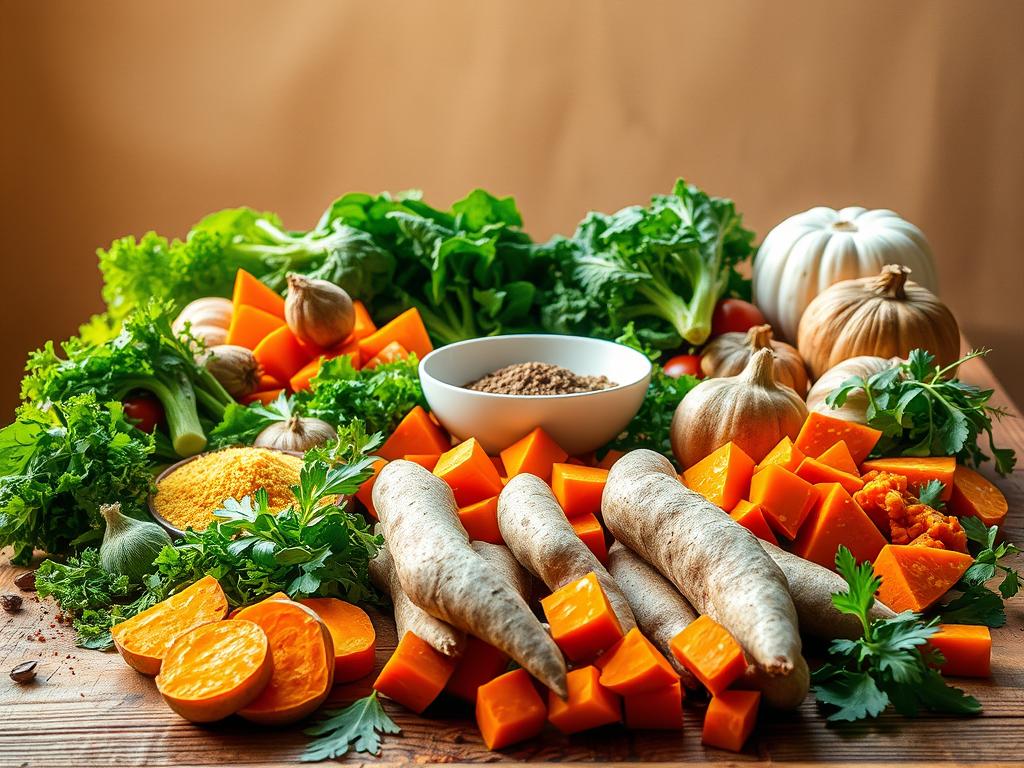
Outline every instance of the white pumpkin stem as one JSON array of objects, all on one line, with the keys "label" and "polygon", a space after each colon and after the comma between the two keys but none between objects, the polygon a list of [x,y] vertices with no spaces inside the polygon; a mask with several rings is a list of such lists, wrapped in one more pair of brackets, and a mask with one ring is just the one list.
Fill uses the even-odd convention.
[{"label": "white pumpkin stem", "polygon": [[771,325],[767,324],[763,324],[749,329],[747,333],[746,342],[750,349],[754,351],[761,349],[771,348],[771,344],[773,337],[773,331]]},{"label": "white pumpkin stem", "polygon": [[766,348],[754,352],[741,376],[746,382],[754,386],[769,389],[775,389],[777,385],[774,368],[775,355],[772,349]]},{"label": "white pumpkin stem", "polygon": [[906,298],[905,285],[912,270],[906,266],[898,265],[886,265],[882,269],[872,286],[872,290],[880,296],[902,300]]}]

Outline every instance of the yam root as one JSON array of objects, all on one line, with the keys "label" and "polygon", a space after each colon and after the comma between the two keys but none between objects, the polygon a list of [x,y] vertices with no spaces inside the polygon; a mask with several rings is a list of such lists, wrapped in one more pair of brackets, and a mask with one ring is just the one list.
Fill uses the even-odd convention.
[{"label": "yam root", "polygon": [[476,636],[505,653],[560,696],[566,696],[565,663],[558,648],[537,619],[522,596],[483,558],[472,549],[465,530],[459,521],[454,494],[445,481],[412,462],[397,459],[383,468],[373,488],[373,502],[381,521],[400,584],[412,602],[435,617]]}]

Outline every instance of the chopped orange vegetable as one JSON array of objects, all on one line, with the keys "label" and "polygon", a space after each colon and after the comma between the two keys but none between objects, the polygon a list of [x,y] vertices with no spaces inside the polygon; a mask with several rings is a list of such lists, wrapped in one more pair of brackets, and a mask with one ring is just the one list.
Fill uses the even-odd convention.
[{"label": "chopped orange vegetable", "polygon": [[861,471],[866,474],[872,471],[886,472],[904,476],[907,480],[908,489],[916,495],[924,484],[933,479],[941,482],[945,485],[939,498],[944,501],[949,499],[952,493],[956,466],[954,457],[937,457],[919,458],[898,457],[873,459],[863,462]]},{"label": "chopped orange vegetable", "polygon": [[455,671],[456,661],[440,653],[412,632],[405,632],[394,653],[384,666],[373,685],[375,690],[401,704],[419,715],[442,691]]},{"label": "chopped orange vegetable", "polygon": [[784,436],[780,441],[765,457],[761,462],[756,465],[754,472],[758,472],[770,465],[777,465],[794,472],[805,457],[803,453],[795,447],[790,437]]},{"label": "chopped orange vegetable", "polygon": [[497,750],[538,735],[543,731],[547,716],[546,706],[527,672],[521,668],[509,672],[483,685],[478,689],[476,699],[476,720],[485,744],[489,750]]},{"label": "chopped orange vegetable", "polygon": [[247,271],[239,269],[236,274],[232,298],[233,312],[237,312],[240,306],[249,306],[263,311],[283,320],[285,316],[284,312],[285,304],[284,298]]},{"label": "chopped orange vegetable", "polygon": [[305,366],[310,362],[310,355],[308,349],[301,344],[298,339],[286,325],[266,335],[253,350],[253,356],[265,371],[280,381],[288,381]]},{"label": "chopped orange vegetable", "polygon": [[806,520],[793,544],[792,551],[805,559],[834,570],[836,553],[841,545],[850,550],[857,562],[873,561],[887,542],[872,521],[857,504],[847,491],[838,483],[818,485],[819,501]]},{"label": "chopped orange vegetable", "polygon": [[556,463],[552,466],[551,479],[552,491],[567,517],[571,519],[583,515],[597,513],[600,509],[601,499],[609,470],[566,463]]},{"label": "chopped orange vegetable", "polygon": [[497,519],[498,495],[458,508],[458,516],[470,539],[496,544],[503,544],[504,542],[499,529]]},{"label": "chopped orange vegetable", "polygon": [[881,436],[881,432],[866,426],[842,420],[817,411],[811,411],[808,416],[798,435],[795,445],[806,456],[817,458],[839,441],[845,442],[854,462],[859,465],[867,458]]},{"label": "chopped orange vegetable", "polygon": [[616,449],[610,449],[596,465],[598,467],[604,469],[610,469],[615,462],[624,455],[624,452]]},{"label": "chopped orange vegetable", "polygon": [[707,745],[736,752],[740,751],[754,729],[761,695],[759,691],[732,690],[724,691],[711,699],[706,711],[701,740]]},{"label": "chopped orange vegetable", "polygon": [[305,598],[297,601],[314,611],[326,625],[333,639],[335,673],[334,680],[335,684],[359,679],[371,673],[375,663],[375,630],[369,616],[360,607],[336,598]]},{"label": "chopped orange vegetable", "polygon": [[256,389],[258,391],[265,391],[284,388],[284,383],[279,381],[275,378],[263,372],[259,377]]},{"label": "chopped orange vegetable", "polygon": [[489,456],[491,461],[503,482],[507,481],[508,478],[504,464],[500,456]]},{"label": "chopped orange vegetable", "polygon": [[669,662],[641,632],[635,627],[596,660],[595,666],[601,670],[600,681],[601,685],[622,696],[631,696],[666,687],[678,682],[679,676]]},{"label": "chopped orange vegetable", "polygon": [[234,308],[225,343],[241,346],[252,350],[268,335],[279,328],[286,327],[283,319],[260,309],[246,305],[242,305]]},{"label": "chopped orange vegetable", "polygon": [[[289,383],[292,390],[296,392],[310,388],[311,382],[318,374],[324,361],[345,355],[348,355],[353,366],[359,369],[359,355],[357,342],[345,342],[327,351],[314,351],[315,357],[292,376]],[[305,346],[308,352],[310,347]]]},{"label": "chopped orange vegetable", "polygon": [[954,474],[953,489],[947,506],[950,512],[960,517],[977,517],[987,526],[997,525],[1002,527],[1008,511],[1007,499],[996,486],[976,471],[967,467],[957,466]]},{"label": "chopped orange vegetable", "polygon": [[255,402],[259,402],[268,405],[277,399],[281,394],[286,391],[282,388],[269,390],[253,392],[243,397],[240,402],[245,405],[248,405]]},{"label": "chopped orange vegetable", "polygon": [[671,685],[635,695],[624,696],[623,700],[626,726],[631,729],[679,730],[684,726],[682,703],[683,695],[681,683],[677,682]]},{"label": "chopped orange vegetable", "polygon": [[907,478],[901,475],[873,470],[864,476],[866,486],[854,495],[854,499],[877,525],[882,518],[887,518],[890,541],[894,544],[910,544],[949,549],[962,552],[967,552],[967,537],[957,518],[942,513],[922,503],[907,491]]},{"label": "chopped orange vegetable", "polygon": [[811,483],[776,465],[770,465],[753,477],[750,489],[750,502],[761,505],[769,521],[778,532],[790,539],[794,538],[817,500],[818,492]]},{"label": "chopped orange vegetable", "polygon": [[948,676],[959,677],[988,677],[991,672],[991,653],[992,645],[990,629],[986,626],[947,624],[940,624],[937,632],[928,639],[928,644],[942,653],[945,660],[940,666],[942,673]]},{"label": "chopped orange vegetable", "polygon": [[522,473],[534,474],[547,482],[551,481],[553,464],[566,462],[568,455],[542,428],[538,427],[521,439],[501,452],[500,457],[506,472],[506,476],[510,478]]},{"label": "chopped orange vegetable", "polygon": [[824,483],[836,483],[840,485],[849,493],[854,493],[863,487],[863,480],[856,474],[852,474],[841,471],[830,465],[824,463],[819,460],[807,457],[800,465],[795,474],[813,485]]},{"label": "chopped orange vegetable", "polygon": [[670,647],[677,660],[700,680],[712,695],[718,695],[745,672],[747,663],[741,646],[725,628],[706,615],[701,615],[672,639]]},{"label": "chopped orange vegetable", "polygon": [[553,692],[549,690],[548,719],[561,733],[571,734],[621,721],[621,704],[618,696],[599,683],[600,671],[592,665],[572,670],[567,675],[568,698],[564,701]]},{"label": "chopped orange vegetable", "polygon": [[350,338],[357,341],[374,333],[377,329],[363,301],[355,300],[353,304],[355,319],[353,330]]},{"label": "chopped orange vegetable", "polygon": [[683,472],[683,479],[686,486],[705,497],[708,501],[729,512],[747,494],[754,468],[754,462],[741,448],[729,442]]},{"label": "chopped orange vegetable", "polygon": [[419,312],[415,307],[402,313],[375,332],[359,340],[361,360],[368,361],[378,354],[389,344],[396,341],[410,353],[414,353],[422,360],[433,348]]},{"label": "chopped orange vegetable", "polygon": [[372,492],[374,484],[380,472],[388,462],[382,459],[378,459],[372,465],[373,471],[373,475],[361,484],[355,496],[363,505],[368,513],[373,519],[377,520],[377,514],[372,499]]},{"label": "chopped orange vegetable", "polygon": [[365,362],[362,367],[366,369],[373,369],[380,365],[399,361],[408,357],[409,353],[402,344],[397,341],[392,341],[386,345],[383,349],[374,356]]},{"label": "chopped orange vegetable", "polygon": [[466,646],[444,691],[469,702],[476,702],[479,687],[493,680],[506,672],[509,664],[509,657],[501,651],[472,635],[468,635]]},{"label": "chopped orange vegetable", "polygon": [[854,460],[845,442],[840,440],[831,447],[817,457],[817,460],[842,472],[855,475],[859,475],[860,471],[857,464]]},{"label": "chopped orange vegetable", "polygon": [[435,467],[440,457],[441,453],[430,453],[428,454],[407,454],[402,457],[403,459],[417,464],[432,472]]},{"label": "chopped orange vegetable", "polygon": [[417,405],[409,411],[377,452],[380,457],[390,460],[398,459],[407,454],[442,454],[451,448],[451,442],[443,430],[432,421],[427,413],[421,406]]},{"label": "chopped orange vegetable", "polygon": [[495,466],[475,438],[471,438],[442,453],[434,470],[435,475],[445,480],[452,489],[458,506],[464,507],[500,494],[503,486]]},{"label": "chopped orange vegetable", "polygon": [[953,586],[973,562],[973,558],[968,554],[929,547],[890,544],[884,547],[874,562],[874,571],[883,581],[877,597],[896,612],[907,610],[919,612],[931,606]]},{"label": "chopped orange vegetable", "polygon": [[741,499],[734,507],[730,513],[730,517],[753,533],[759,538],[777,545],[778,541],[766,519],[763,507],[759,504],[754,504],[750,501]]},{"label": "chopped orange vegetable", "polygon": [[596,515],[589,514],[573,518],[570,522],[574,531],[602,564],[606,562],[608,553],[604,530]]},{"label": "chopped orange vegetable", "polygon": [[623,634],[620,624],[595,574],[591,573],[562,587],[541,600],[541,605],[550,627],[551,636],[569,659],[573,661],[581,661],[593,658],[600,652],[613,646]]}]

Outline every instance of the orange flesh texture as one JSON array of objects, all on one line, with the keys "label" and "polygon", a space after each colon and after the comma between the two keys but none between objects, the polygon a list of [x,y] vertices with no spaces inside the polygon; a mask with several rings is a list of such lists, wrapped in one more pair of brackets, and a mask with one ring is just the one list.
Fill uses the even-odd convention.
[{"label": "orange flesh texture", "polygon": [[494,496],[458,509],[458,516],[470,539],[496,544],[504,544],[497,522],[498,496]]},{"label": "orange flesh texture", "polygon": [[305,598],[298,601],[312,610],[326,625],[330,633],[334,648],[335,684],[358,679],[372,673],[375,661],[375,630],[369,616],[360,607],[335,598]]},{"label": "orange flesh texture", "polygon": [[373,475],[361,484],[355,496],[364,506],[371,517],[376,520],[377,516],[372,499],[372,490],[378,475],[388,461],[381,459],[374,462],[372,466],[373,470]]},{"label": "orange flesh texture", "polygon": [[728,512],[745,496],[749,487],[754,468],[754,462],[742,449],[729,442],[683,472],[683,479],[686,486],[705,497],[708,501]]},{"label": "orange flesh texture", "polygon": [[556,463],[552,465],[551,478],[551,485],[553,493],[566,516],[570,519],[587,514],[594,514],[600,511],[601,499],[609,470],[567,463]]},{"label": "orange flesh texture", "polygon": [[702,615],[672,639],[671,649],[677,660],[697,677],[714,696],[723,691],[745,672],[747,664],[741,647],[727,630],[708,616]]},{"label": "orange flesh texture", "polygon": [[908,488],[914,495],[918,495],[920,488],[930,480],[937,480],[945,484],[939,498],[945,502],[952,495],[956,466],[954,457],[940,457],[918,458],[897,457],[891,458],[870,459],[862,464],[862,472],[879,471],[901,475],[907,478]]},{"label": "orange flesh texture", "polygon": [[232,300],[233,310],[237,311],[239,307],[244,305],[256,308],[284,320],[285,301],[283,297],[279,295],[253,275],[244,270],[239,269],[236,274],[233,290]]},{"label": "orange flesh texture", "polygon": [[765,516],[763,507],[746,500],[740,500],[729,514],[736,522],[745,527],[761,539],[777,545],[778,541]]},{"label": "orange flesh texture", "polygon": [[354,340],[359,340],[375,332],[377,328],[363,302],[356,299],[353,304],[355,319],[353,330],[350,338]]},{"label": "orange flesh texture", "polygon": [[284,388],[279,388],[271,390],[254,392],[242,398],[240,402],[246,405],[256,402],[260,402],[267,406],[275,401],[281,394],[285,392]]},{"label": "orange flesh texture", "polygon": [[282,724],[296,721],[314,711],[326,698],[333,684],[335,656],[331,636],[325,625],[312,610],[296,602],[271,598],[243,609],[234,620],[249,620],[259,625],[267,635],[273,660],[274,671],[268,684],[257,698],[238,713],[244,718],[263,724]]},{"label": "orange flesh texture", "polygon": [[401,457],[406,461],[410,461],[419,465],[432,472],[436,465],[441,455],[439,454],[407,454]]},{"label": "orange flesh texture", "polygon": [[545,727],[547,716],[546,706],[528,674],[522,669],[517,669],[502,675],[478,688],[475,708],[476,720],[485,744],[489,750],[501,749],[510,745],[539,735]]},{"label": "orange flesh texture", "polygon": [[770,465],[777,465],[794,472],[805,457],[803,453],[795,447],[790,437],[785,436],[780,441],[755,468],[754,473],[758,472]]},{"label": "orange flesh texture", "polygon": [[881,432],[866,426],[841,420],[813,410],[808,416],[797,437],[795,445],[805,456],[816,458],[824,453],[839,441],[845,442],[854,462],[858,465],[863,463],[881,436]]},{"label": "orange flesh texture", "polygon": [[667,687],[678,682],[679,676],[667,660],[637,628],[633,628],[615,645],[599,657],[594,664],[601,670],[600,679],[601,685],[622,696],[631,696]]},{"label": "orange flesh texture", "polygon": [[136,670],[147,675],[156,675],[160,670],[162,660],[168,649],[178,636],[202,624],[224,619],[228,611],[227,599],[218,581],[213,576],[205,576],[187,588],[131,618],[112,627],[111,632],[115,644],[125,661]]},{"label": "orange flesh texture", "polygon": [[707,708],[702,734],[702,743],[711,746],[736,752],[740,751],[752,732],[755,725],[761,695],[759,691],[730,690],[713,697]]},{"label": "orange flesh texture", "polygon": [[479,687],[493,680],[506,672],[509,662],[508,656],[494,647],[474,636],[468,635],[465,650],[445,688],[445,692],[467,701],[475,703]]},{"label": "orange flesh texture", "polygon": [[952,491],[948,504],[948,510],[959,517],[977,517],[987,526],[997,525],[1002,527],[1008,511],[1007,499],[997,487],[978,472],[967,467],[958,466],[955,471]]},{"label": "orange flesh texture", "polygon": [[845,546],[850,550],[857,562],[874,561],[887,542],[874,523],[839,483],[818,485],[819,501],[806,520],[793,544],[792,552],[805,559],[834,570],[836,552],[840,546]]},{"label": "orange flesh texture", "polygon": [[548,711],[548,720],[560,731],[566,735],[621,721],[621,703],[617,695],[599,683],[600,671],[592,665],[572,670],[567,675],[568,698],[564,701],[553,692],[549,690]]},{"label": "orange flesh texture", "polygon": [[601,563],[606,563],[608,553],[604,530],[600,522],[595,515],[590,514],[574,518],[569,522],[577,535]]},{"label": "orange flesh texture", "polygon": [[945,662],[940,667],[943,674],[948,676],[971,677],[989,677],[991,672],[991,653],[992,645],[990,629],[986,626],[940,624],[937,632],[928,639],[929,645],[940,651],[945,658]]},{"label": "orange flesh texture", "polygon": [[385,664],[373,685],[375,690],[401,704],[414,713],[420,713],[436,699],[454,673],[456,661],[441,654],[412,632],[406,632],[390,659]]},{"label": "orange flesh texture", "polygon": [[624,455],[624,452],[616,449],[610,449],[596,465],[600,468],[605,469],[610,469],[616,461]]},{"label": "orange flesh texture", "polygon": [[268,335],[279,328],[286,327],[282,319],[274,315],[257,308],[246,305],[235,307],[229,327],[225,343],[244,347],[252,350]]},{"label": "orange flesh texture", "polygon": [[816,458],[821,463],[848,474],[859,475],[860,471],[849,450],[849,449],[844,441],[839,441]]},{"label": "orange flesh texture", "polygon": [[442,453],[433,473],[447,482],[452,489],[458,507],[467,506],[499,494],[503,486],[496,468],[474,437]]},{"label": "orange flesh texture", "polygon": [[620,624],[594,573],[585,576],[564,586],[541,600],[541,605],[550,627],[551,636],[562,651],[571,661],[581,661],[593,658],[600,652],[613,646],[623,634]]},{"label": "orange flesh texture", "polygon": [[907,610],[920,612],[932,605],[956,583],[974,560],[970,555],[949,550],[910,545],[890,545],[885,545],[874,562],[874,571],[883,581],[877,597],[896,612]]},{"label": "orange flesh texture", "polygon": [[813,485],[792,473],[778,466],[773,465],[767,467],[752,478],[750,489],[750,502],[761,505],[769,521],[775,530],[790,539],[794,538],[817,500],[818,492]]},{"label": "orange flesh texture", "polygon": [[800,465],[795,474],[810,483],[815,485],[825,483],[839,483],[848,493],[853,493],[863,488],[864,482],[858,474],[850,474],[839,470],[816,459],[806,458]]},{"label": "orange flesh texture", "polygon": [[408,357],[409,353],[398,341],[392,341],[373,357],[368,360],[362,367],[371,370],[382,364],[392,363]]},{"label": "orange flesh texture", "polygon": [[267,636],[259,626],[249,621],[218,621],[201,625],[179,636],[167,652],[163,666],[156,680],[157,688],[171,709],[191,722],[211,722],[225,718],[249,704],[258,696],[269,682],[273,669]]},{"label": "orange flesh texture", "polygon": [[377,455],[390,461],[400,458],[407,454],[435,454],[440,455],[451,449],[451,442],[441,429],[430,418],[426,411],[420,406],[415,406],[403,419],[377,452]]},{"label": "orange flesh texture", "polygon": [[382,351],[390,342],[397,342],[409,352],[414,353],[422,360],[433,348],[418,310],[413,308],[402,313],[375,332],[358,340],[361,360],[368,361]]},{"label": "orange flesh texture", "polygon": [[631,729],[645,729],[676,730],[684,727],[682,705],[683,695],[681,683],[677,682],[671,685],[632,696],[624,696],[623,701],[626,726]]},{"label": "orange flesh texture", "polygon": [[282,382],[288,381],[310,362],[311,355],[308,349],[302,345],[298,339],[286,325],[266,335],[253,350],[253,356],[265,371]]},{"label": "orange flesh texture", "polygon": [[512,445],[500,452],[500,457],[507,477],[511,478],[519,474],[530,473],[550,483],[552,475],[552,468],[555,463],[564,463],[569,455],[542,429],[538,427]]}]

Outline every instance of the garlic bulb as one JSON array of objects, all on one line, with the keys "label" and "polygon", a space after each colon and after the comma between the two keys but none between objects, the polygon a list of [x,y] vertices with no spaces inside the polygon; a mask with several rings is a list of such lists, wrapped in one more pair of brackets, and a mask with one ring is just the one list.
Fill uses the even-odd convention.
[{"label": "garlic bulb", "polygon": [[204,297],[193,301],[184,307],[173,322],[173,330],[178,333],[184,331],[186,323],[190,324],[193,329],[200,326],[209,326],[227,329],[230,325],[233,309],[231,300],[221,297]]},{"label": "garlic bulb", "polygon": [[336,440],[338,436],[334,428],[327,422],[316,418],[291,416],[287,421],[275,422],[262,430],[252,445],[258,447],[297,452],[302,452],[329,441]]},{"label": "garlic bulb", "polygon": [[355,310],[351,299],[345,290],[326,280],[312,279],[293,273],[288,275],[288,294],[285,301],[285,317],[289,328],[301,340],[322,348],[330,348],[341,342],[351,334],[355,324]]},{"label": "garlic bulb", "polygon": [[99,551],[100,561],[104,569],[110,573],[128,576],[133,581],[137,582],[153,571],[154,561],[161,550],[172,543],[169,534],[158,524],[126,516],[121,512],[120,503],[101,505],[100,511],[106,522],[106,527]]},{"label": "garlic bulb", "polygon": [[259,384],[260,367],[251,350],[241,346],[222,344],[208,349],[203,359],[203,365],[233,398],[239,399],[255,391]]}]

